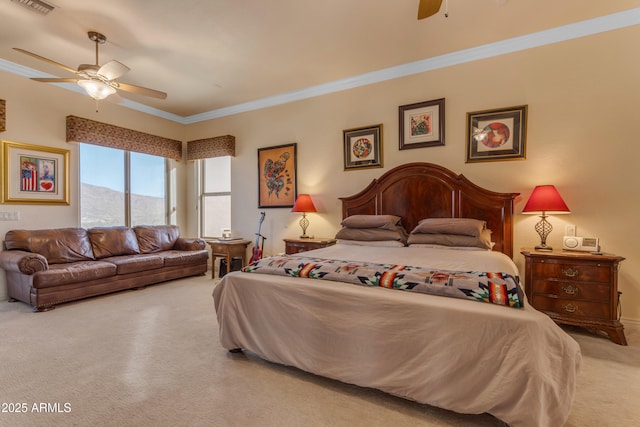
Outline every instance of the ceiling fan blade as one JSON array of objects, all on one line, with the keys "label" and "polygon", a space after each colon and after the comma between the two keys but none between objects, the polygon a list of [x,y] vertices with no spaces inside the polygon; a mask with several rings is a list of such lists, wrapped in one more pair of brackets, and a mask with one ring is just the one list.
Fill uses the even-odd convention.
[{"label": "ceiling fan blade", "polygon": [[18,48],[12,48],[15,50],[22,53],[33,57],[61,68],[74,74],[78,71],[77,70],[49,59],[28,51]]},{"label": "ceiling fan blade", "polygon": [[130,71],[128,67],[116,60],[111,60],[102,66],[96,73],[104,77],[108,80],[113,80],[118,78]]},{"label": "ceiling fan blade", "polygon": [[418,12],[418,18],[419,20],[427,18],[437,13],[440,9],[443,0],[420,0]]},{"label": "ceiling fan blade", "polygon": [[143,95],[160,99],[166,99],[167,95],[166,93],[159,91],[139,86],[118,82],[118,88],[128,92]]},{"label": "ceiling fan blade", "polygon": [[77,82],[81,79],[77,78],[31,78],[31,80],[38,81],[38,82],[57,83]]}]

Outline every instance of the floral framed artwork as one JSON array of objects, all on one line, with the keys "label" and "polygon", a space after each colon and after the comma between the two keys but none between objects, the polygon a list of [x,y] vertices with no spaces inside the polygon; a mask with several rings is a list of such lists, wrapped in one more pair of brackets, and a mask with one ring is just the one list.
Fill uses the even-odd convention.
[{"label": "floral framed artwork", "polygon": [[350,170],[364,168],[374,168],[383,166],[382,157],[382,124],[377,125],[343,130],[344,156],[344,170]]},{"label": "floral framed artwork", "polygon": [[54,204],[69,205],[69,150],[7,141],[2,141],[1,153],[2,175],[2,187],[1,203],[27,204]]},{"label": "floral framed artwork", "polygon": [[467,150],[466,163],[476,162],[525,159],[527,117],[527,105],[506,108],[481,111],[467,113]]},{"label": "floral framed artwork", "polygon": [[445,145],[445,98],[400,106],[399,109],[399,150]]},{"label": "floral framed artwork", "polygon": [[296,155],[297,143],[261,148],[258,149],[258,173],[259,197],[258,208],[282,208],[293,207],[297,194],[296,176],[297,160]]}]

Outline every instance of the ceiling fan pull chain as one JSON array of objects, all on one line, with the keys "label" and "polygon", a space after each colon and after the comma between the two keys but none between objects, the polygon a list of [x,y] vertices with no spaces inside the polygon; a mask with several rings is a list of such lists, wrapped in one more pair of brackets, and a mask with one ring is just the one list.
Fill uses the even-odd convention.
[{"label": "ceiling fan pull chain", "polygon": [[448,0],[445,0],[445,17],[448,18]]}]

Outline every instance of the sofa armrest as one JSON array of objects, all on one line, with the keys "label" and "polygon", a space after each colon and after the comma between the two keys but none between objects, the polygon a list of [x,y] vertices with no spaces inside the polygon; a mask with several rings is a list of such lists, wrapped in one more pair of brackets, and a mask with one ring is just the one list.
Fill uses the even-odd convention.
[{"label": "sofa armrest", "polygon": [[175,243],[174,248],[177,250],[183,250],[187,251],[192,250],[201,250],[206,248],[206,243],[203,239],[195,238],[188,238],[178,237]]},{"label": "sofa armrest", "polygon": [[1,252],[0,253],[0,268],[9,271],[19,272],[24,274],[31,275],[39,271],[44,271],[48,269],[49,265],[47,259],[43,256],[39,254],[20,250],[6,250]]}]

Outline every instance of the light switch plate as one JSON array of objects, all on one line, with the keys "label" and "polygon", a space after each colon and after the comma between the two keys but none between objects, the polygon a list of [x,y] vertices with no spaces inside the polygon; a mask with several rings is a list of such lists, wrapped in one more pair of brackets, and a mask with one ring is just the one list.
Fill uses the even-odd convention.
[{"label": "light switch plate", "polygon": [[576,225],[571,224],[567,224],[565,228],[565,236],[576,236]]},{"label": "light switch plate", "polygon": [[16,221],[20,219],[20,213],[16,211],[17,212],[9,212],[3,211],[1,212],[0,213],[0,221]]}]

